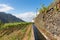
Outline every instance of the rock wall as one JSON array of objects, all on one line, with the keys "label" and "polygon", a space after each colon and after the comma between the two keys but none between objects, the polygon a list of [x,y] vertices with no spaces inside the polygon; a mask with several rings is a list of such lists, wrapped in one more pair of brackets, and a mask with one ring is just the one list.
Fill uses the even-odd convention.
[{"label": "rock wall", "polygon": [[[54,6],[49,8],[46,12],[40,13],[35,19],[35,24],[36,24],[50,32],[52,35],[53,36],[59,36],[60,38],[60,2],[58,2],[57,4],[56,2],[56,6],[54,3]],[[58,8],[55,8],[56,7]]]}]

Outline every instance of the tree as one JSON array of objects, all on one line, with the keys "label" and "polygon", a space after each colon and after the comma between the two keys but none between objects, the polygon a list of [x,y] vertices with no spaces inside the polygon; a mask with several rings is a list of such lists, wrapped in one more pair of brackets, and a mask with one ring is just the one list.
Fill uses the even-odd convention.
[{"label": "tree", "polygon": [[0,26],[2,22],[1,21],[0,19]]},{"label": "tree", "polygon": [[4,24],[0,19],[0,26]]}]

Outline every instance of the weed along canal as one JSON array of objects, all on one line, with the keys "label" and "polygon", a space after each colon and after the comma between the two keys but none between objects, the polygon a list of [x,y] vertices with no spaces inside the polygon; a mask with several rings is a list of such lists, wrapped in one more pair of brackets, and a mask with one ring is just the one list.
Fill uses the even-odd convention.
[{"label": "weed along canal", "polygon": [[46,40],[46,39],[40,32],[33,23],[33,28],[35,40]]}]

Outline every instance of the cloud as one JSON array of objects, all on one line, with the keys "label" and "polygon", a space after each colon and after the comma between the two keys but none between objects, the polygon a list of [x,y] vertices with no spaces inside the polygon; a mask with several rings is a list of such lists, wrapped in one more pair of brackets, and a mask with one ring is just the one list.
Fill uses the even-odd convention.
[{"label": "cloud", "polygon": [[36,14],[33,12],[24,12],[26,13],[16,14],[12,14],[19,18],[25,21],[30,22],[34,19],[32,18],[35,18]]},{"label": "cloud", "polygon": [[14,8],[5,4],[0,4],[0,12],[8,12],[6,11],[14,10]]}]

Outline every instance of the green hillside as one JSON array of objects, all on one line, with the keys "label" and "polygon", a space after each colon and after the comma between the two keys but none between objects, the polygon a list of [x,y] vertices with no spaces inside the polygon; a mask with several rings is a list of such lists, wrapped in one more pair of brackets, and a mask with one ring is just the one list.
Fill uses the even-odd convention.
[{"label": "green hillside", "polygon": [[25,35],[27,38],[26,34],[27,36],[26,32],[27,34],[28,32],[28,39],[30,39],[31,31],[31,24],[33,23],[25,22],[17,22],[15,23],[6,23],[1,25],[0,28],[0,40],[24,40],[25,36],[24,38]]}]

